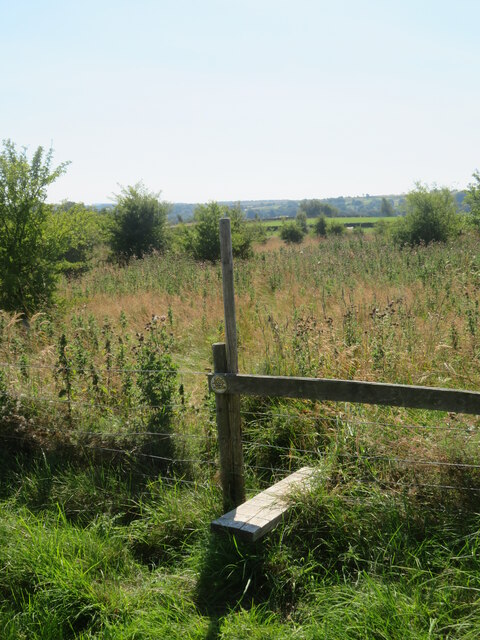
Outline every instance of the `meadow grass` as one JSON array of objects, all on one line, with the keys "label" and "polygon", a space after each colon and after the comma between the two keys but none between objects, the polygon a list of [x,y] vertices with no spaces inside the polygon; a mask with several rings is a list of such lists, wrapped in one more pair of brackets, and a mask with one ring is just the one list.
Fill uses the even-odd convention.
[{"label": "meadow grass", "polygon": [[[211,343],[223,339],[220,265],[198,264],[183,256],[150,257],[121,268],[107,263],[75,280],[62,282],[57,311],[32,317],[29,331],[16,316],[0,315],[0,390],[2,449],[0,456],[0,637],[13,639],[100,638],[478,638],[480,457],[478,418],[438,412],[253,398],[241,401],[247,491],[250,496],[297,467],[310,463],[317,468],[317,483],[306,493],[292,496],[292,510],[278,530],[254,545],[209,532],[210,521],[221,513],[214,402],[207,392],[205,373],[211,368]],[[399,250],[380,237],[330,238],[288,248],[272,237],[250,260],[235,264],[240,363],[242,372],[346,378],[478,389],[480,256],[477,237],[466,234],[453,243]]]}]

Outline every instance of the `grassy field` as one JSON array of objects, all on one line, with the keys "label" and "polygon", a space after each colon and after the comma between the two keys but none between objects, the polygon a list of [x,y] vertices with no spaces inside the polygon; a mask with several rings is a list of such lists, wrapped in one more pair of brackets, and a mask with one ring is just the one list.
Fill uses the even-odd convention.
[{"label": "grassy field", "polygon": [[[0,387],[2,430],[0,485],[0,638],[19,639],[288,638],[477,638],[480,630],[479,595],[480,464],[478,419],[472,416],[339,404],[248,399],[241,402],[247,489],[249,496],[306,463],[318,468],[318,480],[307,494],[292,496],[292,510],[282,526],[255,546],[210,532],[209,522],[222,512],[213,398],[208,394],[205,375],[211,365],[211,344],[223,338],[220,267],[173,255],[134,261],[126,268],[104,263],[79,279],[62,283],[55,312],[33,317],[28,331],[18,317],[0,314]],[[297,247],[287,247],[272,237],[249,260],[235,264],[240,364],[242,372],[348,378],[480,390],[480,256],[477,237],[466,234],[450,244],[399,250],[378,236],[311,239]]]},{"label": "grassy field", "polygon": [[[336,217],[328,218],[327,221],[338,222],[345,225],[354,224],[374,224],[380,221],[390,223],[396,220],[395,216],[390,217],[374,216],[344,216],[340,217]],[[280,227],[282,224],[282,220],[263,219],[259,222],[262,226],[267,228]],[[309,227],[313,227],[316,221],[314,218],[308,218],[307,223]],[[289,218],[285,218],[287,221]]]}]

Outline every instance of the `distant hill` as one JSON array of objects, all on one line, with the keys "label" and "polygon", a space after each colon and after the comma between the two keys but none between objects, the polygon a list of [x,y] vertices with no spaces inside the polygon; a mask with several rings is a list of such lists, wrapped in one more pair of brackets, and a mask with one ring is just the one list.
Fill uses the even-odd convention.
[{"label": "distant hill", "polygon": [[[347,197],[342,196],[331,198],[319,199],[323,203],[337,207],[340,216],[351,217],[373,217],[381,215],[381,204],[383,196],[393,204],[395,215],[401,215],[406,200],[404,195],[371,195],[367,194],[363,196]],[[247,219],[272,219],[284,217],[295,217],[299,207],[301,200],[266,200],[220,201],[222,205],[233,206],[239,203]],[[168,217],[171,222],[175,223],[179,221],[187,222],[193,218],[194,211],[199,203],[173,203]],[[459,191],[453,194],[460,210],[464,209],[465,192]],[[113,208],[115,205],[111,203],[94,203],[93,207],[100,211]]]},{"label": "distant hill", "polygon": [[[295,217],[299,207],[301,200],[244,200],[239,203],[247,218],[273,219],[283,217]],[[321,199],[322,203],[329,204],[338,208],[340,216],[376,216],[380,215],[382,196],[367,196],[358,197],[341,197]],[[172,222],[180,219],[186,222],[192,218],[196,204],[174,203],[169,217]],[[385,196],[391,201],[396,213],[402,207],[405,197],[401,195]],[[237,201],[222,201],[221,204],[236,205]]]}]

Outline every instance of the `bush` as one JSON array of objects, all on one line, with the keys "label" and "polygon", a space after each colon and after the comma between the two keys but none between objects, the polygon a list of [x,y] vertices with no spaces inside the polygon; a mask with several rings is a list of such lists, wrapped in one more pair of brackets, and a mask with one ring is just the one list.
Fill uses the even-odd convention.
[{"label": "bush", "polygon": [[65,172],[67,163],[62,163],[56,169],[51,168],[53,152],[51,149],[46,155],[42,147],[38,147],[30,162],[25,149],[19,152],[9,139],[3,142],[3,150],[0,154],[0,307],[8,311],[19,311],[29,315],[40,308],[48,306],[52,301],[56,283],[59,248],[57,238],[48,231],[48,221],[52,210],[45,202],[47,194],[47,187]]},{"label": "bush", "polygon": [[307,216],[305,212],[301,210],[299,210],[296,215],[296,221],[298,225],[302,230],[304,234],[307,234],[308,232]]},{"label": "bush", "polygon": [[470,217],[473,224],[476,228],[480,230],[480,174],[477,170],[473,175],[475,182],[469,184],[468,189],[465,196],[465,200],[470,208]]},{"label": "bush", "polygon": [[118,259],[126,261],[133,257],[141,258],[152,251],[163,251],[167,245],[167,233],[166,224],[170,204],[160,201],[160,193],[150,193],[141,183],[121,189],[121,194],[116,196],[117,204],[114,213],[114,220],[110,245],[114,254]]},{"label": "bush", "polygon": [[87,208],[82,204],[74,204],[67,207],[62,205],[53,212],[49,219],[49,232],[57,238],[59,246],[59,270],[69,275],[73,275],[85,271],[88,267],[88,262],[92,256],[94,248],[107,242],[109,233],[110,219],[106,214]]},{"label": "bush", "polygon": [[326,219],[324,215],[321,215],[316,221],[314,227],[315,234],[322,237],[326,237],[327,233],[327,223]]},{"label": "bush", "polygon": [[304,235],[302,228],[298,225],[296,221],[288,221],[281,226],[280,232],[280,236],[282,240],[289,244],[294,243],[301,243],[303,239]]},{"label": "bush", "polygon": [[388,235],[389,229],[389,224],[384,221],[386,220],[378,220],[374,225],[373,230],[376,235],[380,237],[385,237]]},{"label": "bush", "polygon": [[397,244],[414,246],[422,243],[427,244],[434,242],[444,242],[457,233],[459,221],[455,202],[453,196],[447,188],[429,190],[426,185],[417,184],[416,189],[406,195],[406,215],[396,223],[393,232],[393,238]]},{"label": "bush", "polygon": [[185,247],[197,260],[208,260],[214,262],[220,258],[219,220],[223,217],[229,217],[231,221],[232,251],[235,257],[244,259],[250,256],[252,251],[251,247],[255,232],[253,227],[248,227],[242,210],[239,205],[232,207],[222,206],[215,202],[196,206],[194,214],[195,225],[192,229],[188,228],[185,232]]},{"label": "bush", "polygon": [[341,222],[335,221],[331,221],[328,225],[327,230],[328,234],[336,235],[339,236],[344,234],[345,232],[345,226]]}]

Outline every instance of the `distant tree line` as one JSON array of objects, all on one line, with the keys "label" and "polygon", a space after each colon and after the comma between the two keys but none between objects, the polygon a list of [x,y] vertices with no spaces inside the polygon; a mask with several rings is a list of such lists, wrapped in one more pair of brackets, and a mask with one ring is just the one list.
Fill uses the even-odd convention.
[{"label": "distant tree line", "polygon": [[[63,273],[71,277],[88,268],[94,254],[103,247],[110,249],[109,258],[124,264],[153,252],[162,253],[166,251],[186,252],[199,261],[216,261],[220,258],[219,221],[222,216],[231,218],[233,252],[237,258],[244,259],[251,255],[253,241],[265,241],[265,230],[259,223],[248,222],[241,204],[211,202],[195,206],[192,224],[178,224],[174,227],[167,222],[173,206],[161,199],[161,194],[149,191],[142,183],[122,188],[112,209],[96,210],[79,203],[65,202],[55,206],[46,204],[47,187],[65,173],[68,163],[53,166],[53,152],[39,147],[29,159],[26,149],[18,150],[10,140],[4,140],[0,155],[0,309],[29,315],[54,303],[57,279]],[[431,188],[419,183],[405,198],[401,217],[389,227],[392,240],[401,246],[449,240],[467,223],[480,232],[480,174],[475,172],[471,183],[462,199],[447,189]],[[294,220],[287,220],[280,229],[281,238],[288,243],[301,242],[309,230],[308,219],[315,218],[314,233],[320,237],[343,234],[345,225],[331,219],[339,215],[335,204],[316,199],[300,201]],[[384,197],[379,207],[385,216],[397,213],[393,202]],[[459,209],[468,215],[458,216]]]}]

